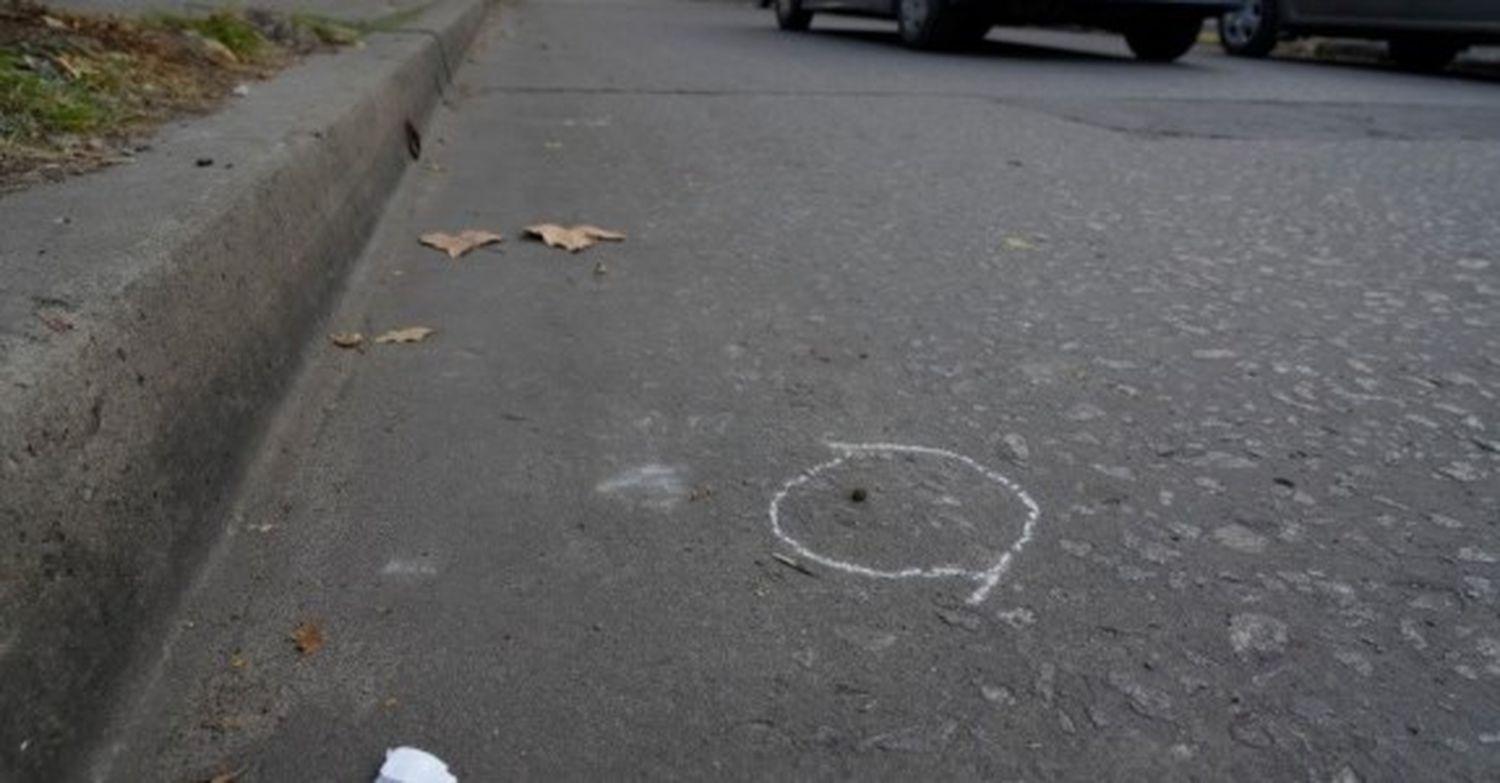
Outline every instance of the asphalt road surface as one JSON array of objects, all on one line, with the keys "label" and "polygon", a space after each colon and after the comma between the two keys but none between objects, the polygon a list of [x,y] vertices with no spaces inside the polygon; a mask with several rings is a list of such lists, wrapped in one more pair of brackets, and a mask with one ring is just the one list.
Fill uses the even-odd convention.
[{"label": "asphalt road surface", "polygon": [[[1138,65],[1112,37],[1005,31],[970,55],[918,54],[897,47],[889,25],[818,20],[811,34],[778,33],[768,11],[709,3],[535,1],[498,10],[328,325],[328,331],[433,327],[425,342],[340,349],[320,340],[253,465],[215,548],[95,771],[108,780],[193,780],[237,770],[237,781],[369,781],[388,747],[411,744],[441,755],[462,779],[1482,780],[1500,767],[1500,90],[1494,82],[1357,67],[1232,60],[1204,47],[1176,66]],[[571,255],[519,237],[524,225],[582,222],[627,232],[627,240]],[[416,243],[421,232],[469,228],[505,232],[508,241],[453,261]],[[291,636],[306,622],[322,634],[301,654]]]}]

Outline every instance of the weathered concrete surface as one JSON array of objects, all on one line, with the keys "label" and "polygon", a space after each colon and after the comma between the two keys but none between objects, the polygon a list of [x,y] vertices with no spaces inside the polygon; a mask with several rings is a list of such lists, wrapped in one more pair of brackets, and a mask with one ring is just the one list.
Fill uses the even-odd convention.
[{"label": "weathered concrete surface", "polygon": [[301,345],[408,163],[407,125],[421,126],[482,15],[484,0],[457,0],[434,8],[404,31],[372,37],[364,50],[309,60],[217,116],[167,130],[136,164],[9,196],[0,208],[0,627],[0,780],[56,780],[74,763],[110,703],[111,688],[142,634],[153,634],[203,545],[225,526],[217,504],[234,479],[240,457],[289,374]]},{"label": "weathered concrete surface", "polygon": [[[1500,131],[1495,84],[1366,68],[1231,60],[1208,48],[1171,67],[1132,63],[1116,39],[1002,31],[976,55],[923,55],[899,49],[888,25],[816,22],[809,36],[776,33],[767,12],[683,3],[534,1],[507,12],[428,136],[437,170],[414,170],[390,207],[332,325],[367,331],[421,323],[439,331],[425,343],[352,353],[317,344],[235,508],[233,531],[213,553],[101,778],[180,781],[244,767],[247,781],[366,780],[388,746],[409,743],[440,753],[463,781],[678,779],[1384,781],[1489,779],[1500,765],[1500,502],[1496,490],[1500,381]],[[787,486],[837,455],[825,441],[890,442],[948,449],[1018,482],[1041,508],[1040,524],[993,592],[973,606],[974,579],[874,579],[812,563],[772,533],[767,510],[777,495],[785,532],[818,551],[873,568],[985,566],[1022,536],[1025,502],[964,462],[936,454],[848,461]],[[628,241],[571,256],[514,238],[517,228],[539,220],[584,221],[629,232]],[[454,263],[413,243],[420,232],[473,227],[512,233],[512,241]],[[324,628],[325,648],[299,657],[287,635],[307,619]]]}]

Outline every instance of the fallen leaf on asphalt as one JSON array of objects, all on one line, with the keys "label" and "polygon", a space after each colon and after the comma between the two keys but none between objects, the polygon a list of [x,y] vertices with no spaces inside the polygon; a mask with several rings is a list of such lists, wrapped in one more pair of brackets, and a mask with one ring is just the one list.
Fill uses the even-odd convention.
[{"label": "fallen leaf on asphalt", "polygon": [[589,225],[579,225],[568,227],[549,223],[529,226],[525,230],[527,234],[539,239],[549,246],[575,252],[585,249],[601,241],[623,241],[626,234]]},{"label": "fallen leaf on asphalt", "polygon": [[73,330],[75,328],[73,323],[63,316],[45,312],[38,312],[37,316],[40,321],[50,329],[55,332],[65,332]]},{"label": "fallen leaf on asphalt", "polygon": [[1035,249],[1035,245],[1026,239],[1019,237],[1012,236],[1004,238],[1005,247],[1012,250],[1028,250]]},{"label": "fallen leaf on asphalt", "polygon": [[358,332],[341,332],[330,335],[331,343],[338,347],[347,349],[359,347],[364,341],[364,336]]},{"label": "fallen leaf on asphalt", "polygon": [[323,646],[325,641],[320,627],[313,621],[304,621],[291,634],[298,652],[305,656],[311,655],[319,651]]},{"label": "fallen leaf on asphalt", "polygon": [[242,655],[237,653],[230,658],[229,666],[236,671],[243,670],[248,666],[248,659]]},{"label": "fallen leaf on asphalt", "polygon": [[379,344],[402,343],[414,343],[423,341],[435,331],[431,328],[420,326],[415,326],[399,329],[391,330],[375,338],[375,342]]},{"label": "fallen leaf on asphalt", "polygon": [[446,252],[451,259],[456,259],[479,247],[503,241],[502,235],[482,230],[471,229],[463,231],[456,235],[452,235],[441,232],[424,233],[420,238],[421,244]]}]

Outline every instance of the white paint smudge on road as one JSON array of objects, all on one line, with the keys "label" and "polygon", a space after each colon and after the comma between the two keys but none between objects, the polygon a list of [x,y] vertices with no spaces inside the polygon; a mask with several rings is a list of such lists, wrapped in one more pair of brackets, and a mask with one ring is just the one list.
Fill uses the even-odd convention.
[{"label": "white paint smudge on road", "polygon": [[655,463],[650,463],[621,471],[596,485],[596,491],[602,494],[621,494],[637,496],[647,506],[662,510],[670,509],[687,497],[688,485],[681,468]]}]

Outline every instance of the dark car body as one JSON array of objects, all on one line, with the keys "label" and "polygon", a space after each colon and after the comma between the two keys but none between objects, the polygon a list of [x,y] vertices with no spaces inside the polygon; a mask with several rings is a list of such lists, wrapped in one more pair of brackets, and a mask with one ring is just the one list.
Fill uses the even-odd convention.
[{"label": "dark car body", "polygon": [[1441,68],[1467,46],[1500,42],[1500,0],[1243,0],[1240,7],[1220,18],[1220,36],[1226,51],[1239,56],[1265,56],[1278,41],[1311,35],[1384,39],[1389,43],[1391,57],[1400,64],[1423,69]]},{"label": "dark car body", "polygon": [[805,30],[813,14],[824,13],[896,19],[904,42],[918,48],[949,48],[978,40],[993,25],[1084,25],[1123,33],[1132,50],[1142,59],[1169,62],[1187,51],[1196,40],[1202,20],[1236,8],[1239,0],[770,0],[776,6],[778,22],[784,30]]},{"label": "dark car body", "polygon": [[1287,33],[1382,37],[1396,32],[1439,33],[1458,36],[1471,36],[1473,41],[1500,41],[1500,3],[1495,0],[1282,0],[1281,27]]},{"label": "dark car body", "polygon": [[[1163,13],[1187,13],[1207,17],[1231,10],[1239,5],[1238,0],[961,0],[962,5],[978,7],[995,25],[1080,25],[1106,27],[1133,18]],[[808,10],[895,19],[900,0],[805,0],[802,5]]]}]

